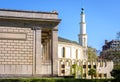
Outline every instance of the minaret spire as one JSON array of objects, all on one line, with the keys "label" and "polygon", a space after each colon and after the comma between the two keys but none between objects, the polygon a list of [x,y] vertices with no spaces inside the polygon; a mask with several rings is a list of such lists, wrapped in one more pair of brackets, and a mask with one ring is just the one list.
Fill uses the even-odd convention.
[{"label": "minaret spire", "polygon": [[81,8],[81,16],[80,29],[79,40],[79,44],[84,47],[87,48],[87,40],[86,27],[85,17],[84,8]]},{"label": "minaret spire", "polygon": [[81,8],[82,12],[81,10],[81,14],[85,13],[84,12],[84,8]]}]

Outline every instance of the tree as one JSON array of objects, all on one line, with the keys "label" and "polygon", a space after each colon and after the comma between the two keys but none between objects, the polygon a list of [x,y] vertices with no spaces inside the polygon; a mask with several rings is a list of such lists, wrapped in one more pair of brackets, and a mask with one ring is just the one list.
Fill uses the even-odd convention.
[{"label": "tree", "polygon": [[98,59],[97,58],[96,49],[89,47],[88,48],[88,60],[90,61]]},{"label": "tree", "polygon": [[117,39],[120,40],[120,32],[118,32],[117,35]]},{"label": "tree", "polygon": [[[120,80],[120,65],[118,65],[114,66],[114,69],[110,72],[111,76],[113,76],[115,79]],[[118,82],[119,82],[119,81],[118,80]]]},{"label": "tree", "polygon": [[92,70],[91,68],[88,72],[89,75],[91,75],[91,79],[93,79],[93,76],[97,75],[96,74],[96,70],[92,68]]},{"label": "tree", "polygon": [[115,79],[119,79],[120,81],[120,69],[114,69],[109,73],[111,73],[111,77],[112,75]]},{"label": "tree", "polygon": [[[74,76],[76,79],[79,73],[82,74],[82,67],[78,66],[77,64],[73,64],[71,68],[71,74],[74,75]],[[73,72],[72,70],[73,68]]]},{"label": "tree", "polygon": [[114,65],[120,65],[120,50],[116,50],[120,48],[116,47],[116,49],[110,49],[103,51],[102,50],[101,57],[104,56],[104,59],[111,60],[114,62]]}]

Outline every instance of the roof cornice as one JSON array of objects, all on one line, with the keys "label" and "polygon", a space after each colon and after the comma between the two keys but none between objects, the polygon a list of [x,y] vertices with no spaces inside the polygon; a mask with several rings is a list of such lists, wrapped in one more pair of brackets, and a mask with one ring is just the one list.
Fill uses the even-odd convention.
[{"label": "roof cornice", "polygon": [[34,21],[41,21],[45,22],[43,21],[54,22],[58,22],[58,23],[62,20],[60,19],[49,19],[37,18],[31,18],[23,17],[19,17],[7,16],[0,16],[0,19],[8,19],[17,20],[21,20]]},{"label": "roof cornice", "polygon": [[58,13],[56,11],[50,12],[45,12],[35,11],[31,11],[17,10],[4,9],[0,9],[0,19],[9,19],[14,20],[12,19],[17,20],[23,20],[38,21],[43,21],[58,22],[58,24],[61,20],[62,19],[58,19]]},{"label": "roof cornice", "polygon": [[50,14],[54,14],[58,15],[58,12],[54,12],[53,10],[53,12],[49,12],[37,11],[25,10],[21,10],[9,9],[0,9],[0,11],[8,11],[15,12],[19,12],[32,13],[37,13]]}]

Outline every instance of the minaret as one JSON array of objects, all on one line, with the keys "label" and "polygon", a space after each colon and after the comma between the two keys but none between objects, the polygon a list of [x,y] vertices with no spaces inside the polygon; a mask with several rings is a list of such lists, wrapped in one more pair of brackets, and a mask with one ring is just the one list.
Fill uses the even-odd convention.
[{"label": "minaret", "polygon": [[85,48],[87,48],[87,40],[86,27],[85,17],[84,10],[85,9],[81,8],[81,16],[80,29],[79,40],[79,44]]}]

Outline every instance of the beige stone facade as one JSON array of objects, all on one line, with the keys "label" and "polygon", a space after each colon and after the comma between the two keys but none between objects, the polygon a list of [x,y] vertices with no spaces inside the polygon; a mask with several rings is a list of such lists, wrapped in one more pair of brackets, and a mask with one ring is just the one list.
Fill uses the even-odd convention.
[{"label": "beige stone facade", "polygon": [[[112,71],[113,67],[113,61],[102,60],[88,61],[86,54],[87,51],[84,51],[84,47],[83,47],[76,42],[66,39],[62,38],[59,38],[58,45],[58,56],[59,60],[58,60],[59,62],[58,67],[59,65],[58,71],[59,69],[58,75],[61,76],[65,77],[69,76],[73,76],[73,75],[76,70],[76,78],[91,79],[91,77],[88,72],[91,69],[95,69],[96,71],[96,76],[95,74],[94,79],[101,79],[112,78],[110,72]],[[72,66],[76,65],[78,69],[76,69]]]},{"label": "beige stone facade", "polygon": [[57,51],[58,37],[57,33],[58,29],[57,25],[59,24],[60,20],[57,16],[59,14],[56,12],[40,12],[26,11],[10,10],[0,9],[0,77],[27,76],[54,76],[58,75],[58,71],[57,69],[58,67],[57,58],[58,60]]},{"label": "beige stone facade", "polygon": [[[32,72],[33,56],[33,31],[29,28],[19,28],[7,26],[0,26],[0,33],[3,33],[8,35],[9,36],[6,36],[2,35],[6,38],[1,38],[0,41],[0,66],[1,70],[0,71],[1,74],[13,74],[13,73],[17,74],[21,73],[19,74],[23,73],[21,74],[31,74]],[[17,39],[21,36],[13,36],[15,35],[18,34],[22,36],[23,36],[24,33],[26,38],[22,39]],[[13,34],[10,38],[9,35],[9,34]],[[15,40],[13,39],[18,38]]]}]

